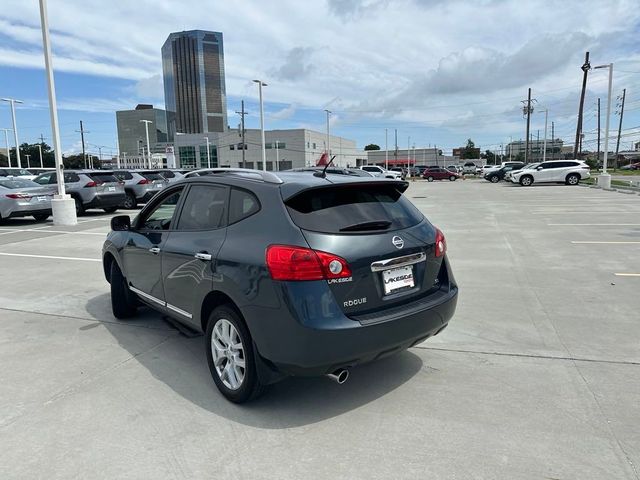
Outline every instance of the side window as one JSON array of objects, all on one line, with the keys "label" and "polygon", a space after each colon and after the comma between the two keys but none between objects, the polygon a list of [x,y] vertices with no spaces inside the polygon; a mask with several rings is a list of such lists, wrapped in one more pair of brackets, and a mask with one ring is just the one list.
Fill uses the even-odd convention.
[{"label": "side window", "polygon": [[226,220],[228,190],[226,187],[210,185],[194,185],[190,189],[184,203],[178,223],[178,230],[214,230],[225,226]]},{"label": "side window", "polygon": [[79,176],[75,173],[64,173],[64,182],[67,183],[75,183],[80,181],[80,180]]},{"label": "side window", "polygon": [[48,173],[40,176],[33,180],[37,183],[41,185],[46,185],[50,183],[50,179],[52,175],[52,173]]},{"label": "side window", "polygon": [[255,195],[247,191],[233,188],[231,191],[229,209],[229,224],[236,223],[252,215],[260,210],[260,204]]},{"label": "side window", "polygon": [[146,230],[167,230],[171,228],[173,216],[182,193],[182,188],[166,197],[157,205],[153,209],[139,224],[141,229]]}]

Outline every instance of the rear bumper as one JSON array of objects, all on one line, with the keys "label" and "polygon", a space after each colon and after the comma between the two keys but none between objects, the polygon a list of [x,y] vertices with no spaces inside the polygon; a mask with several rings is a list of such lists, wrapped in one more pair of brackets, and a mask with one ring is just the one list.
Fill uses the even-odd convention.
[{"label": "rear bumper", "polygon": [[[453,285],[421,300],[419,305],[408,305],[404,310],[399,308],[390,315],[381,317],[379,322],[361,321],[345,316],[332,299],[329,289],[318,297],[318,293],[326,283],[320,282],[282,282],[281,286],[288,304],[276,309],[270,309],[248,306],[242,309],[260,356],[279,372],[290,375],[321,375],[332,372],[339,368],[347,368],[372,361],[404,350],[442,331],[448,324],[456,309],[458,289]],[[316,295],[310,296],[311,290],[315,290]]]},{"label": "rear bumper", "polygon": [[123,205],[126,197],[124,192],[120,194],[97,195],[90,200],[89,202],[84,204],[84,208],[106,208],[115,207]]},{"label": "rear bumper", "polygon": [[51,215],[52,211],[50,205],[49,207],[39,209],[37,208],[26,209],[14,210],[9,213],[8,217],[11,218],[23,217],[37,215],[46,214]]}]

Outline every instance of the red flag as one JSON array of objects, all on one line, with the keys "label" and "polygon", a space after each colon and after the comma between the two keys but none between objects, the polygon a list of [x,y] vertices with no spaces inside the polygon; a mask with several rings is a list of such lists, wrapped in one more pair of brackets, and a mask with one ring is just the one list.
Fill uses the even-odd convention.
[{"label": "red flag", "polygon": [[325,152],[324,152],[319,159],[316,166],[325,166],[328,162],[328,154]]}]

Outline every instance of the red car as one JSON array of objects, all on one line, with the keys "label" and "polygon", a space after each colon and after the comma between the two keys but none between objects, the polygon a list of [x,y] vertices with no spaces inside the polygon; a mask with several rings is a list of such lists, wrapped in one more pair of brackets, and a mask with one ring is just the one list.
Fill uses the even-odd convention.
[{"label": "red car", "polygon": [[434,180],[447,180],[454,181],[462,176],[456,172],[451,171],[441,167],[433,167],[426,170],[423,174],[423,178],[428,180],[430,182]]}]

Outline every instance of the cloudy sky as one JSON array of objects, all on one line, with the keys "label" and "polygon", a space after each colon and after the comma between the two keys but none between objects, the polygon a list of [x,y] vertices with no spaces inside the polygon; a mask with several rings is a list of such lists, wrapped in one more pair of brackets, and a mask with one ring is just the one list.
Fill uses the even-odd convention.
[{"label": "cloudy sky", "polygon": [[[589,49],[593,65],[615,62],[613,99],[627,88],[622,148],[640,138],[640,92],[640,11],[636,0],[564,0],[560,1],[498,0],[246,0],[240,3],[220,0],[113,0],[48,0],[63,147],[67,153],[79,148],[78,122],[83,119],[91,151],[116,149],[115,110],[132,108],[137,103],[163,104],[160,49],[169,32],[194,29],[216,30],[224,33],[226,80],[230,126],[237,126],[240,100],[244,99],[249,112],[248,127],[258,127],[257,90],[251,79],[260,77],[270,85],[265,90],[266,128],[325,128],[324,108],[334,111],[332,132],[357,140],[360,147],[373,142],[385,147],[385,128],[389,129],[389,146],[393,141],[393,130],[398,129],[399,146],[406,147],[408,139],[418,147],[436,144],[447,152],[471,138],[485,150],[525,136],[521,107],[529,86],[538,102],[532,122],[532,133],[544,128],[543,108],[549,108],[549,123],[554,120],[556,135],[573,143],[584,52]],[[0,96],[19,98],[25,102],[18,111],[20,141],[34,142],[41,135],[51,141],[37,0],[3,0],[0,10]],[[592,71],[585,106],[585,148],[595,145],[596,97],[602,97],[604,123],[607,80],[606,70]],[[8,107],[0,104],[0,128],[12,126]],[[619,120],[612,114],[612,126]]]}]

